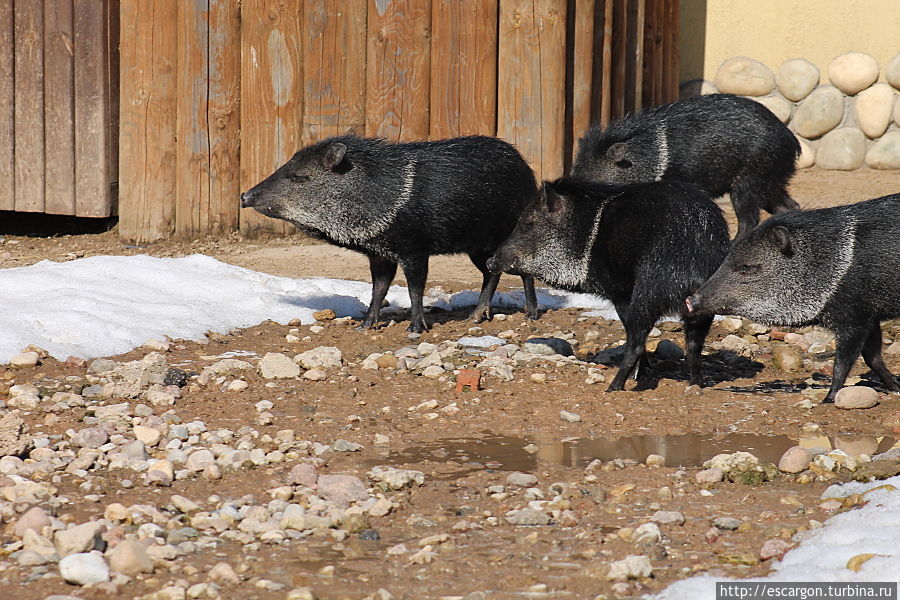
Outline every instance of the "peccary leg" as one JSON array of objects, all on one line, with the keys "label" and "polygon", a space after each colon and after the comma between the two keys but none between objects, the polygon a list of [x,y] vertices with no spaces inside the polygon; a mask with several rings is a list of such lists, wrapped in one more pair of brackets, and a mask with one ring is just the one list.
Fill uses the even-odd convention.
[{"label": "peccary leg", "polygon": [[379,318],[380,310],[390,285],[396,275],[397,263],[377,256],[369,256],[370,267],[370,271],[372,278],[372,295],[370,304],[364,320],[357,328],[359,330],[366,330],[374,327]]},{"label": "peccary leg", "polygon": [[894,392],[900,392],[900,386],[886,366],[883,360],[882,353],[882,336],[880,327],[877,322],[870,331],[862,347],[862,355],[865,362],[875,374],[877,374],[884,384],[887,389]]},{"label": "peccary leg", "polygon": [[694,385],[703,386],[703,381],[700,369],[701,358],[701,354],[704,342],[713,321],[714,315],[699,317],[684,317],[684,331],[686,346],[686,358],[689,374],[689,384]]},{"label": "peccary leg", "polygon": [[540,317],[539,316],[536,294],[534,281],[534,277],[529,275],[521,275],[523,283],[525,298],[525,315],[527,319],[536,320]]},{"label": "peccary leg", "polygon": [[834,403],[836,395],[845,382],[856,360],[859,356],[865,340],[870,333],[868,329],[858,328],[838,335],[836,341],[835,363],[833,369],[832,384],[822,403]]},{"label": "peccary leg", "polygon": [[476,323],[492,319],[491,302],[500,278],[500,273],[495,274],[490,272],[486,266],[486,262],[490,255],[469,254],[470,258],[475,266],[483,273],[483,283],[478,303],[471,314],[470,319]]},{"label": "peccary leg", "polygon": [[408,332],[420,333],[428,330],[424,316],[423,299],[428,269],[428,256],[417,256],[407,258],[401,261],[401,266],[407,281],[411,306],[410,321]]},{"label": "peccary leg", "polygon": [[623,310],[617,306],[617,311],[622,319],[626,332],[625,351],[618,372],[606,391],[619,391],[624,390],[624,385],[631,374],[640,363],[642,367],[638,373],[642,381],[647,378],[648,372],[645,360],[645,346],[647,337],[653,326],[654,318],[644,318],[640,316],[630,317],[627,308]]}]

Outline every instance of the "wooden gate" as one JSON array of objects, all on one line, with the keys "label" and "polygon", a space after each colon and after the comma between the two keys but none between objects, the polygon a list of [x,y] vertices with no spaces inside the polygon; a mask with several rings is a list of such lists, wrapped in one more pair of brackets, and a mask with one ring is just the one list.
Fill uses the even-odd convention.
[{"label": "wooden gate", "polygon": [[677,98],[677,0],[220,0],[121,0],[120,234],[128,240],[147,241],[174,234],[185,237],[232,231],[287,230],[284,224],[238,208],[238,194],[264,178],[302,146],[330,135],[349,132],[395,140],[438,138],[469,134],[496,135],[516,144],[541,178],[559,177],[569,165],[578,138],[591,123],[603,123],[646,106]]},{"label": "wooden gate", "polygon": [[0,0],[0,209],[105,218],[114,213],[117,160],[118,65],[117,61],[118,29],[116,1],[110,0]]}]

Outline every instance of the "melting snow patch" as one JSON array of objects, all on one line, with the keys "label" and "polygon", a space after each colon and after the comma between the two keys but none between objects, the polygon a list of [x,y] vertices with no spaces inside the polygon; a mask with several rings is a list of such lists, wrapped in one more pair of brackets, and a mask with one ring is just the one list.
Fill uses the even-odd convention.
[{"label": "melting snow patch", "polygon": [[[731,580],[706,576],[698,576],[675,583],[653,598],[657,600],[715,600],[716,581],[747,582],[900,582],[900,475],[886,480],[864,483],[851,482],[840,486],[832,486],[835,497],[874,490],[865,496],[868,503],[860,508],[839,514],[827,520],[822,528],[808,532],[799,546],[788,552],[781,561],[774,561],[772,573],[766,577]],[[847,567],[849,559],[862,554],[873,554],[871,558],[862,564],[857,572]]]},{"label": "melting snow patch", "polygon": [[[339,316],[359,317],[365,312],[371,294],[371,283],[323,278],[294,279],[274,276],[231,265],[201,254],[180,258],[160,258],[143,256],[100,256],[60,263],[44,261],[30,266],[0,270],[0,362],[6,362],[30,343],[42,347],[59,360],[71,355],[89,358],[122,354],[153,339],[202,339],[208,331],[222,333],[272,320],[283,324],[298,317],[303,324],[312,324],[315,311],[330,308]],[[589,295],[540,290],[537,296],[542,308],[610,308],[610,303]],[[476,304],[478,294],[474,290],[426,298],[426,304],[447,310]],[[407,288],[392,285],[386,297],[393,307],[409,308]],[[523,292],[496,294],[495,306],[521,307],[525,301]]]}]

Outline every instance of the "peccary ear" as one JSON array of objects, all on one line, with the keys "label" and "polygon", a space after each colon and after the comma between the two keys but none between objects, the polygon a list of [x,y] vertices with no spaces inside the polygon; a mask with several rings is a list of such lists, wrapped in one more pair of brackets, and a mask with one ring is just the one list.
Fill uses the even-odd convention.
[{"label": "peccary ear", "polygon": [[324,167],[333,171],[340,165],[344,158],[347,148],[345,144],[336,142],[329,146],[324,155],[322,161]]},{"label": "peccary ear", "polygon": [[558,213],[563,209],[564,203],[564,199],[554,189],[551,182],[545,182],[545,183],[541,191],[543,203],[544,203],[549,214],[554,215]]},{"label": "peccary ear", "polygon": [[626,155],[627,150],[627,146],[625,142],[618,142],[611,145],[607,150],[606,155],[608,159],[615,163],[619,163],[623,161]]},{"label": "peccary ear", "polygon": [[792,242],[791,243],[790,233],[788,229],[782,226],[775,226],[771,232],[771,238],[777,249],[783,254],[789,257],[793,255]]}]

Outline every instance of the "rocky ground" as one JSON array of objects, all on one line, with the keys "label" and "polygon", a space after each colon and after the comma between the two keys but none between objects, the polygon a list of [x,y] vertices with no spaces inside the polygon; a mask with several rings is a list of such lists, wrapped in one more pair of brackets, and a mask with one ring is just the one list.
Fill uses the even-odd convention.
[{"label": "rocky ground", "polygon": [[[605,393],[624,332],[619,324],[569,309],[547,312],[535,323],[514,312],[474,327],[462,313],[431,312],[432,332],[410,337],[402,311],[380,330],[362,333],[325,311],[314,326],[267,323],[200,341],[160,340],[121,356],[60,362],[31,347],[0,371],[0,587],[16,600],[44,599],[54,595],[110,599],[252,598],[265,599],[571,598],[638,597],[696,573],[742,576],[766,574],[772,562],[830,516],[866,501],[864,495],[835,500],[827,487],[839,481],[888,477],[900,472],[900,398],[884,392],[859,362],[838,407],[821,405],[833,355],[833,336],[819,329],[775,330],[732,317],[717,322],[707,342],[703,365],[709,388],[686,387],[679,323],[661,323],[648,342],[658,383],[649,390]],[[104,253],[149,252],[167,256],[201,250],[237,264],[298,276],[319,273],[290,242],[229,239],[125,249],[111,234],[40,238],[6,235],[0,253],[4,267]],[[836,176],[854,194],[869,197],[900,189],[896,174],[846,180]],[[472,269],[459,261],[439,263],[429,284],[471,288]],[[794,194],[806,207],[834,196],[835,179],[799,179]],[[900,321],[884,323],[886,364],[900,374]],[[348,276],[357,266],[328,266]]]}]

